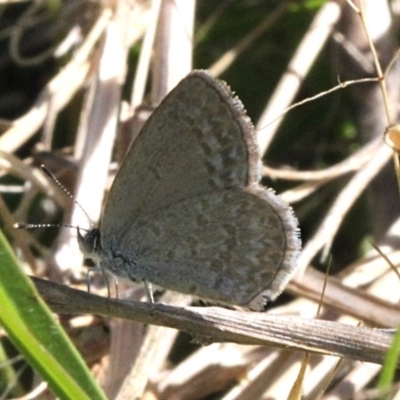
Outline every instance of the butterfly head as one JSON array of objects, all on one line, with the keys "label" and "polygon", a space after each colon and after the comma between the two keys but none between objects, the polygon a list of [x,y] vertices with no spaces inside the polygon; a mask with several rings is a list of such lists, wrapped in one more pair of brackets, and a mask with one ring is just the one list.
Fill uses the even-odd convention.
[{"label": "butterfly head", "polygon": [[101,248],[100,239],[100,230],[97,228],[95,228],[82,234],[80,229],[78,226],[77,229],[78,243],[80,249],[86,258],[92,259],[96,264],[99,260],[99,253]]}]

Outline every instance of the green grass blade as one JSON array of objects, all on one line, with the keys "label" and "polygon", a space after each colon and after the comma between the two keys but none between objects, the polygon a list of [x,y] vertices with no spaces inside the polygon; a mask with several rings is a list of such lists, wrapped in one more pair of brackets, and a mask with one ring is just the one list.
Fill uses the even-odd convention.
[{"label": "green grass blade", "polygon": [[[394,384],[395,374],[397,370],[398,362],[400,355],[400,327],[398,327],[391,346],[386,356],[385,362],[382,368],[380,375],[378,384],[378,388],[384,390],[390,388]],[[383,396],[382,399],[390,398],[390,395],[386,396]]]},{"label": "green grass blade", "polygon": [[53,392],[61,399],[107,399],[91,374],[81,357],[61,327],[57,322],[31,282],[21,270],[6,240],[0,230],[0,324],[4,327],[13,343],[25,357],[38,374],[46,381]]}]

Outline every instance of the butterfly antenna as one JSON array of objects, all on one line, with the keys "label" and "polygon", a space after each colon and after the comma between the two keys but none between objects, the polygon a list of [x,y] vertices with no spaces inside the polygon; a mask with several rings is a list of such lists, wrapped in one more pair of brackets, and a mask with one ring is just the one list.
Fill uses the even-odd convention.
[{"label": "butterfly antenna", "polygon": [[[41,170],[57,184],[59,188],[61,188],[66,195],[79,207],[84,214],[88,220],[91,227],[92,229],[93,227],[93,223],[90,218],[88,214],[80,204],[69,191],[55,176],[44,164],[40,165]],[[59,225],[59,226],[76,228],[70,225]],[[48,224],[50,225],[42,225],[42,227],[53,227],[52,224]],[[83,230],[88,231],[88,230],[83,229]]]},{"label": "butterfly antenna", "polygon": [[[23,223],[17,222],[19,223],[14,223],[13,226],[16,229],[26,229],[45,228],[57,228],[61,227],[72,228],[76,229],[76,226],[71,225],[67,224],[35,224]],[[81,230],[89,233],[89,229],[79,228]]]}]

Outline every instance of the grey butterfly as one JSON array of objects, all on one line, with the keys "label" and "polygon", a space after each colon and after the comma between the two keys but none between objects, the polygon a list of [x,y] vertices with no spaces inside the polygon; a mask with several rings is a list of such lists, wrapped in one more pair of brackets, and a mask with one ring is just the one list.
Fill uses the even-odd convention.
[{"label": "grey butterfly", "polygon": [[207,71],[195,70],[183,79],[166,97],[149,118],[127,154],[116,176],[107,199],[99,229],[94,229],[84,236],[78,233],[80,246],[86,257],[91,258],[103,268],[116,276],[135,281],[149,282],[174,291],[184,293],[213,302],[259,310],[263,309],[266,300],[273,300],[279,295],[294,272],[301,245],[297,220],[290,207],[271,190],[259,185],[261,162],[253,126],[238,98],[234,98],[228,86],[210,75]]}]

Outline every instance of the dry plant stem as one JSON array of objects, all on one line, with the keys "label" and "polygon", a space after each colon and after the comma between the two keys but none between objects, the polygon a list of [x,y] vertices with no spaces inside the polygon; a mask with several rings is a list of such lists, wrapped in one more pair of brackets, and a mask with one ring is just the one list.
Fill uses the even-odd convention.
[{"label": "dry plant stem", "polygon": [[295,187],[284,192],[278,195],[285,201],[290,204],[295,203],[309,196],[313,193],[320,187],[326,183],[325,179],[320,181],[312,181],[304,183]]},{"label": "dry plant stem", "polygon": [[382,144],[380,148],[362,170],[356,173],[339,195],[313,238],[309,240],[302,253],[298,261],[300,275],[305,270],[315,255],[325,246],[324,253],[324,258],[330,247],[331,243],[345,216],[348,211],[365,188],[387,162],[390,158],[392,153],[386,145]]},{"label": "dry plant stem", "polygon": [[[322,399],[327,389],[331,384],[332,381],[340,372],[341,367],[344,363],[345,359],[341,358],[342,359],[338,359],[334,367],[330,370],[328,374],[324,375],[324,381],[322,385],[320,387],[315,397],[315,400],[319,400]],[[380,368],[380,365],[376,367]]]},{"label": "dry plant stem", "polygon": [[50,97],[48,108],[48,113],[43,123],[43,127],[40,142],[42,146],[42,150],[45,151],[51,152],[51,147],[53,142],[53,138],[54,130],[57,119],[58,114],[58,110],[55,110],[53,101]]},{"label": "dry plant stem", "polygon": [[4,151],[0,150],[0,167],[9,173],[31,183],[35,187],[42,192],[48,194],[58,205],[64,209],[68,208],[69,200],[65,195],[61,189],[53,182],[40,170],[24,163],[12,154]]},{"label": "dry plant stem", "polygon": [[148,324],[164,326],[181,330],[194,336],[196,340],[204,344],[215,342],[233,342],[243,344],[256,344],[317,353],[340,356],[367,362],[382,363],[391,344],[393,336],[389,331],[342,324],[334,322],[275,315],[271,314],[242,311],[234,311],[216,307],[190,307],[178,308],[159,303],[154,304],[139,302],[105,299],[89,293],[72,289],[66,286],[36,278],[32,278],[41,295],[54,312],[76,314],[94,314],[109,317],[122,318]]},{"label": "dry plant stem", "polygon": [[[140,399],[145,391],[149,378],[155,374],[155,372],[161,370],[161,367],[166,364],[168,355],[176,338],[177,332],[169,330],[164,327],[156,326],[148,326],[139,352],[129,373],[125,378],[122,386],[119,391],[117,399],[133,399],[132,394],[135,394],[134,399]],[[177,296],[176,300],[172,294],[166,297],[177,304],[182,303],[181,296]]]},{"label": "dry plant stem", "polygon": [[161,0],[153,0],[151,6],[151,13],[150,22],[146,30],[135,75],[131,98],[131,108],[134,109],[143,103],[144,95],[149,73],[150,63],[153,52],[155,38],[161,4]]},{"label": "dry plant stem", "polygon": [[301,367],[298,375],[291,389],[290,394],[290,398],[297,399],[301,399],[303,388],[307,367],[310,361],[310,354],[306,353],[304,358],[301,364]]},{"label": "dry plant stem", "polygon": [[[280,399],[287,398],[287,394],[282,393],[283,389],[288,389],[288,385],[296,379],[300,366],[300,362],[303,357],[302,353],[296,353],[288,351],[279,351],[272,348],[260,346],[239,346],[233,343],[214,344],[202,347],[169,372],[161,374],[157,387],[156,398],[169,399],[175,398],[198,399],[232,386],[232,382],[239,382],[220,400],[229,400],[269,398]],[[304,395],[308,396],[316,390],[325,379],[325,372],[333,370],[337,362],[337,357],[313,355],[309,364],[318,366],[308,371],[307,376],[307,384],[304,389]],[[350,360],[346,364],[350,364]]]},{"label": "dry plant stem", "polygon": [[[115,398],[120,391],[125,378],[129,375],[136,358],[140,351],[143,345],[143,335],[146,328],[143,324],[114,318],[110,318],[108,322],[111,334],[110,335],[111,342],[106,369],[103,373],[104,378],[102,385],[104,391],[108,398]],[[134,292],[134,299],[140,299],[143,293],[142,289]]]},{"label": "dry plant stem", "polygon": [[[388,68],[385,72],[385,75],[383,75],[381,67],[375,47],[367,26],[365,15],[364,13],[362,1],[359,2],[360,6],[358,9],[353,2],[349,1],[351,5],[359,15],[367,37],[368,41],[369,47],[372,53],[375,66],[378,76],[382,78],[379,81],[382,93],[384,107],[386,115],[387,121],[387,125],[389,126],[393,125],[393,112],[390,111],[389,106],[389,98],[386,85],[386,81],[385,77],[392,63],[389,63]],[[398,188],[400,193],[400,171],[398,154],[393,151],[393,158],[397,180]]]},{"label": "dry plant stem", "polygon": [[282,121],[282,118],[270,124],[273,119],[289,106],[298,91],[301,84],[329,36],[335,24],[340,17],[341,9],[337,1],[327,1],[321,8],[310,27],[289,64],[286,72],[280,81],[265,110],[258,121],[256,128],[259,133],[258,138],[261,154],[265,153],[276,132]]},{"label": "dry plant stem", "polygon": [[371,158],[372,156],[382,143],[382,139],[378,138],[372,142],[365,145],[359,150],[344,160],[328,168],[315,171],[299,171],[284,169],[276,169],[263,165],[263,175],[273,179],[297,180],[312,181],[318,181],[322,180],[326,182],[344,175],[358,170],[364,166]]},{"label": "dry plant stem", "polygon": [[[355,262],[340,272],[337,277],[340,279],[343,284],[349,287],[366,286],[376,281],[381,275],[389,271],[389,267],[386,262],[375,250],[371,250],[364,258]],[[394,265],[400,265],[400,250],[395,250],[390,246],[382,246],[380,249],[390,261]],[[399,221],[393,225],[399,226]]]},{"label": "dry plant stem", "polygon": [[275,121],[281,120],[281,117],[291,110],[292,110],[305,104],[316,100],[322,97],[352,85],[357,85],[361,83],[379,82],[381,80],[378,78],[363,78],[359,79],[341,82],[337,85],[325,91],[319,93],[313,96],[309,97],[290,106],[289,106],[282,112],[269,121],[268,126],[272,125]]},{"label": "dry plant stem", "polygon": [[35,56],[29,58],[25,58],[20,54],[19,47],[23,37],[26,33],[27,28],[30,28],[35,25],[38,25],[42,22],[40,18],[35,17],[35,13],[42,8],[44,3],[40,2],[33,2],[19,19],[17,24],[12,29],[10,37],[9,53],[14,62],[22,66],[31,66],[38,65],[42,63],[53,55],[59,44],[56,44]]},{"label": "dry plant stem", "polygon": [[279,22],[281,17],[283,16],[291,2],[286,0],[286,1],[280,3],[278,7],[271,13],[257,26],[233,48],[228,51],[221,56],[218,61],[208,68],[213,75],[217,77],[227,70],[231,66],[238,56],[245,52],[255,41],[258,38],[274,24]]},{"label": "dry plant stem", "polygon": [[[77,202],[86,210],[90,218],[90,222],[75,203],[73,207],[71,221],[67,221],[70,225],[88,228],[93,221],[97,221],[101,213],[104,190],[107,185],[108,171],[117,128],[122,86],[125,80],[128,48],[127,40],[131,9],[127,1],[120,1],[105,31],[104,44],[100,49],[97,71],[92,78],[81,119],[78,134],[78,143],[75,147],[75,157],[79,159],[79,169],[75,194]],[[72,270],[74,275],[79,276],[81,270],[82,256],[76,238],[76,232],[72,230],[62,230],[58,243],[58,247],[55,257],[58,270],[65,271]]]},{"label": "dry plant stem", "polygon": [[147,333],[144,340],[140,354],[140,357],[135,360],[134,366],[126,377],[117,398],[118,400],[127,399],[137,400],[141,399],[147,385],[148,379],[152,372],[152,362],[157,346],[157,340],[161,338],[159,336],[162,331],[156,327],[148,327]]},{"label": "dry plant stem", "polygon": [[2,385],[2,391],[1,395],[2,399],[5,399],[12,398],[13,390],[19,385],[19,381],[21,378],[22,373],[27,369],[27,365],[21,367],[15,368],[15,371],[12,376],[8,376],[8,382],[6,379],[5,384]]},{"label": "dry plant stem", "polygon": [[212,13],[204,23],[196,29],[194,40],[196,46],[204,37],[206,37],[209,33],[219,22],[220,18],[228,11],[229,11],[229,7],[230,3],[228,2],[220,2],[216,8],[214,9]]},{"label": "dry plant stem", "polygon": [[[24,397],[21,397],[20,400],[23,400],[45,398],[45,394],[46,395],[49,393],[45,393],[48,389],[48,383],[43,381],[42,381],[32,390]],[[43,397],[41,396],[42,394],[43,396]]]},{"label": "dry plant stem", "polygon": [[[102,49],[96,74],[92,79],[90,91],[86,104],[86,109],[79,128],[80,142],[75,150],[75,155],[80,161],[82,171],[78,177],[78,189],[76,197],[93,221],[98,220],[102,207],[102,201],[104,194],[113,145],[116,133],[121,94],[121,88],[125,80],[128,46],[126,42],[128,34],[130,9],[126,1],[121,1],[105,31],[104,45]],[[82,222],[80,217],[72,217],[73,223]]]},{"label": "dry plant stem", "polygon": [[[369,363],[358,363],[343,379],[332,388],[328,394],[324,399],[325,400],[349,399],[351,398],[355,400],[357,397],[352,395],[358,394],[378,375],[382,368],[378,365]],[[351,393],[349,393],[349,388],[351,388]]]},{"label": "dry plant stem", "polygon": [[241,387],[235,387],[221,400],[237,400],[260,399],[293,399],[289,396],[290,386],[296,379],[299,372],[301,360],[303,356],[302,354],[289,351],[281,351],[278,355],[276,352],[272,356],[260,361],[259,363],[248,371],[245,377],[247,385],[242,384]]},{"label": "dry plant stem", "polygon": [[354,363],[350,360],[342,358],[335,358],[327,356],[319,357],[313,356],[310,362],[310,366],[307,372],[305,383],[303,390],[303,395],[305,399],[309,399],[316,400],[320,399],[319,394],[325,392],[325,388],[331,379],[331,375],[341,375],[348,370],[350,366]]},{"label": "dry plant stem", "polygon": [[387,66],[384,73],[384,76],[387,76],[394,65],[400,54],[400,47],[395,53],[391,60]]},{"label": "dry plant stem", "polygon": [[374,75],[375,71],[374,67],[366,60],[365,56],[359,48],[362,46],[357,46],[353,43],[352,43],[351,39],[347,38],[346,35],[336,30],[332,37],[333,40],[344,49],[344,50],[352,59],[356,61],[360,69],[360,71],[368,75]]},{"label": "dry plant stem", "polygon": [[[5,40],[11,35],[13,28],[12,24],[11,26],[3,28],[0,29],[0,40]],[[2,17],[4,13],[5,7],[2,7],[0,10],[0,18]],[[0,6],[2,5],[4,1],[8,1],[6,0],[0,0]],[[21,1],[25,1],[27,0],[23,0]]]},{"label": "dry plant stem", "polygon": [[[329,277],[323,301],[323,304],[331,307],[348,315],[353,316],[372,326],[377,326],[390,328],[398,326],[400,322],[400,311],[399,306],[371,295],[362,290],[345,286],[340,280],[334,277]],[[290,282],[287,289],[290,292],[318,302],[321,295],[321,288],[325,278],[324,274],[312,268],[308,268],[301,279],[295,279]]]},{"label": "dry plant stem", "polygon": [[[391,106],[398,103],[398,97],[399,75],[397,70],[400,66],[397,62],[393,70],[382,78],[380,68],[376,67],[379,61],[386,66],[392,58],[397,47],[396,30],[396,24],[390,11],[390,1],[386,0],[379,2],[371,0],[356,1],[363,6],[363,17],[368,24],[367,28],[360,17],[359,10],[353,5],[354,10],[348,7],[342,22],[338,28],[353,45],[359,56],[354,58],[355,52],[350,52],[347,45],[338,47],[338,52],[341,74],[347,78],[358,76],[365,71],[365,65],[371,70],[370,74],[374,74],[380,78],[379,85],[369,85],[365,87],[356,87],[349,91],[352,112],[360,140],[365,142],[375,138],[382,138],[382,134],[389,121],[388,116],[389,104],[392,111],[392,119],[396,119],[397,107]],[[379,239],[383,236],[394,219],[398,217],[398,189],[389,165],[369,185],[366,195],[371,208],[369,218],[371,220],[374,236]],[[370,48],[370,37],[373,41],[379,54],[380,61],[376,59],[376,52],[374,48]],[[382,85],[387,85],[389,98],[385,97],[386,88],[382,92]]]},{"label": "dry plant stem", "polygon": [[395,382],[390,385],[383,388],[373,388],[369,389],[364,387],[363,390],[358,393],[354,396],[354,400],[359,400],[382,399],[386,399],[399,400],[400,396],[400,386],[399,382]]},{"label": "dry plant stem", "polygon": [[28,0],[0,0],[0,4],[8,4],[23,3],[27,1]]},{"label": "dry plant stem", "polygon": [[21,250],[24,256],[25,261],[29,264],[32,271],[37,271],[37,266],[36,259],[34,255],[28,245],[29,241],[25,237],[29,234],[26,232],[18,232],[11,228],[15,221],[1,195],[0,196],[0,213],[1,219],[6,228],[8,232],[13,238],[17,247]]},{"label": "dry plant stem", "polygon": [[364,12],[363,13],[362,1],[360,1],[360,7],[357,11],[359,15],[367,37],[369,47],[372,53],[374,62],[378,77],[383,78],[379,80],[381,88],[382,94],[384,100],[384,104],[388,125],[392,125],[391,118],[392,113],[389,110],[388,95],[386,86],[384,78],[380,64],[375,47],[370,35],[369,30],[366,23]]},{"label": "dry plant stem", "polygon": [[49,107],[50,101],[52,101],[53,110],[61,110],[70,100],[81,87],[86,78],[90,68],[91,64],[89,57],[96,43],[103,32],[106,25],[110,19],[111,13],[110,9],[105,9],[81,46],[67,66],[54,78],[48,83],[36,102],[26,114],[14,121],[12,127],[5,132],[0,138],[0,149],[6,152],[12,153],[33,136],[42,125],[45,120]]},{"label": "dry plant stem", "polygon": [[[92,80],[90,89],[82,116],[79,132],[80,143],[75,148],[76,155],[80,160],[76,197],[78,201],[90,214],[91,220],[97,221],[101,212],[104,194],[107,183],[109,166],[118,125],[122,87],[126,79],[128,53],[132,18],[136,10],[130,2],[124,0],[116,3],[114,14],[105,31],[104,43],[98,61],[98,67]],[[122,382],[132,364],[132,358],[136,356],[135,349],[132,344],[127,352],[125,344],[131,342],[136,335],[136,343],[140,343],[141,327],[133,326],[124,320],[117,323],[110,322],[111,336],[111,349],[109,357],[111,363],[120,367],[104,373],[109,378],[114,378],[114,382],[105,382],[106,388],[113,396],[118,393],[119,387],[115,387],[115,382]],[[72,265],[80,269],[82,257],[75,236],[75,232],[64,230],[60,239],[60,244],[57,256],[58,266],[65,270]],[[87,226],[88,222],[83,216],[81,210],[75,207],[72,216],[72,225]]]},{"label": "dry plant stem", "polygon": [[372,247],[378,252],[380,256],[384,259],[388,266],[390,266],[391,270],[396,274],[397,278],[399,281],[400,283],[400,273],[397,269],[395,265],[393,264],[389,258],[378,246],[373,243],[372,242]]},{"label": "dry plant stem", "polygon": [[162,3],[155,45],[152,81],[151,100],[152,106],[158,106],[164,98],[192,69],[193,35],[195,4],[195,0],[176,0],[172,2],[167,1]]},{"label": "dry plant stem", "polygon": [[[398,287],[399,283],[398,279],[390,268],[386,260],[373,248],[368,254],[361,259],[350,265],[339,274],[337,278],[347,287],[368,287],[368,292],[375,294],[375,296],[394,304],[398,303],[399,295]],[[384,245],[379,246],[380,252],[385,254],[385,258],[389,259],[391,264],[396,265],[400,265],[400,250],[395,250],[398,249],[400,218],[392,225],[383,241]]]},{"label": "dry plant stem", "polygon": [[[165,369],[159,376],[161,378],[152,379],[156,386],[155,394],[156,398],[168,399],[173,397],[183,399],[204,398],[225,389],[246,376],[246,383],[251,384],[254,375],[252,372],[259,362],[272,361],[276,356],[276,352],[272,349],[260,346],[239,346],[233,343],[217,343],[207,346],[203,346],[199,348],[183,360],[174,368]],[[239,387],[235,386],[234,390],[237,396],[238,389],[243,388],[243,384]],[[229,398],[229,392],[224,398]],[[150,390],[155,385],[151,385]]]},{"label": "dry plant stem", "polygon": [[393,152],[393,157],[395,173],[396,173],[397,183],[399,191],[399,195],[400,193],[400,164],[399,155],[395,152]]}]

